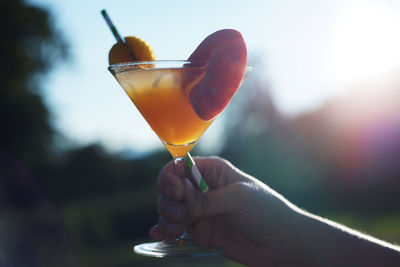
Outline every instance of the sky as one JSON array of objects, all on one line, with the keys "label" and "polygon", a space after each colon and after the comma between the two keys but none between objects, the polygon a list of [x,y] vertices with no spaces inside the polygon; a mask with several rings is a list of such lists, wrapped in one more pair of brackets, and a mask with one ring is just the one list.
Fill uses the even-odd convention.
[{"label": "sky", "polygon": [[[270,85],[270,93],[281,112],[289,116],[294,116],[317,108],[330,98],[345,93],[353,84],[389,73],[400,67],[400,2],[393,0],[331,0],[325,1],[297,0],[265,1],[210,0],[194,1],[172,0],[127,1],[29,0],[32,4],[47,8],[53,17],[53,23],[70,46],[71,60],[58,66],[44,82],[44,98],[53,115],[52,120],[57,129],[66,137],[78,145],[99,142],[111,151],[133,150],[139,153],[162,148],[160,142],[107,69],[108,63],[108,52],[115,40],[99,12],[105,8],[122,35],[134,35],[146,40],[153,48],[157,59],[186,59],[206,36],[220,29],[232,28],[240,31],[246,41],[250,66],[252,61],[261,62],[259,69],[252,70]],[[216,120],[202,139],[211,140],[211,136],[220,136],[221,127]]]}]

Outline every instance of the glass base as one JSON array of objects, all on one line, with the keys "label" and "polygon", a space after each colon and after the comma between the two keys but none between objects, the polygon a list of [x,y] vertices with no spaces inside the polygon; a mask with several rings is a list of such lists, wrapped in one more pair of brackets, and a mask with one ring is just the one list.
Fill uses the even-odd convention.
[{"label": "glass base", "polygon": [[186,237],[181,237],[181,238],[169,240],[158,242],[145,243],[134,246],[134,252],[140,255],[152,257],[156,257],[160,258],[167,257],[195,257],[216,255],[222,253],[222,248],[216,247],[208,247],[198,246],[194,244],[190,238]]}]

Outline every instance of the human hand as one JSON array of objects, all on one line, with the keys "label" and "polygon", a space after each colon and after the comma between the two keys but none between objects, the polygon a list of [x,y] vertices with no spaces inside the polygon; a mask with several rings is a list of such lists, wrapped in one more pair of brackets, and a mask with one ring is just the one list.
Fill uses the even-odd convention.
[{"label": "human hand", "polygon": [[287,255],[280,257],[284,253],[293,250],[291,235],[294,212],[289,203],[284,198],[264,184],[239,170],[227,161],[217,157],[195,158],[196,164],[210,188],[208,192],[202,193],[189,181],[190,173],[183,161],[178,161],[175,165],[174,161],[169,162],[161,171],[158,178],[157,187],[160,194],[157,205],[158,211],[160,216],[159,223],[150,230],[150,235],[157,240],[162,240],[179,237],[183,232],[185,228],[195,242],[201,245],[218,246],[224,248],[223,255],[240,262],[251,265],[260,265],[279,261],[284,258],[288,259]]}]

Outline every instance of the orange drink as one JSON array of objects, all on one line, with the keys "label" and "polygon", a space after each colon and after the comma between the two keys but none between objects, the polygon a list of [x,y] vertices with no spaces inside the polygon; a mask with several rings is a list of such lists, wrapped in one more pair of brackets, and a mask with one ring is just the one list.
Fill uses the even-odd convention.
[{"label": "orange drink", "polygon": [[151,64],[138,66],[130,70],[125,70],[114,74],[116,78],[153,130],[159,137],[174,158],[183,157],[190,151],[200,137],[209,126],[213,120],[205,121],[199,118],[194,111],[189,101],[189,94],[191,89],[201,78],[203,72],[200,67],[186,67],[183,65],[176,68],[157,68]]}]

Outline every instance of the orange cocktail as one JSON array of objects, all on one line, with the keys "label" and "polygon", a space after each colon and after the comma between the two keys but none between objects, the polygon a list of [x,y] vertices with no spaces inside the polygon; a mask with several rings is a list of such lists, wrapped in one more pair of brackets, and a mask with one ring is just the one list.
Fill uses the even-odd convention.
[{"label": "orange cocktail", "polygon": [[132,69],[115,73],[115,77],[154,131],[159,137],[174,158],[181,157],[185,157],[200,137],[209,126],[213,120],[205,121],[199,118],[194,111],[189,101],[189,94],[194,85],[201,79],[203,71],[201,66],[197,67],[191,67],[182,62],[178,62],[177,68],[160,68],[151,64],[143,64],[139,66],[132,66]]}]

